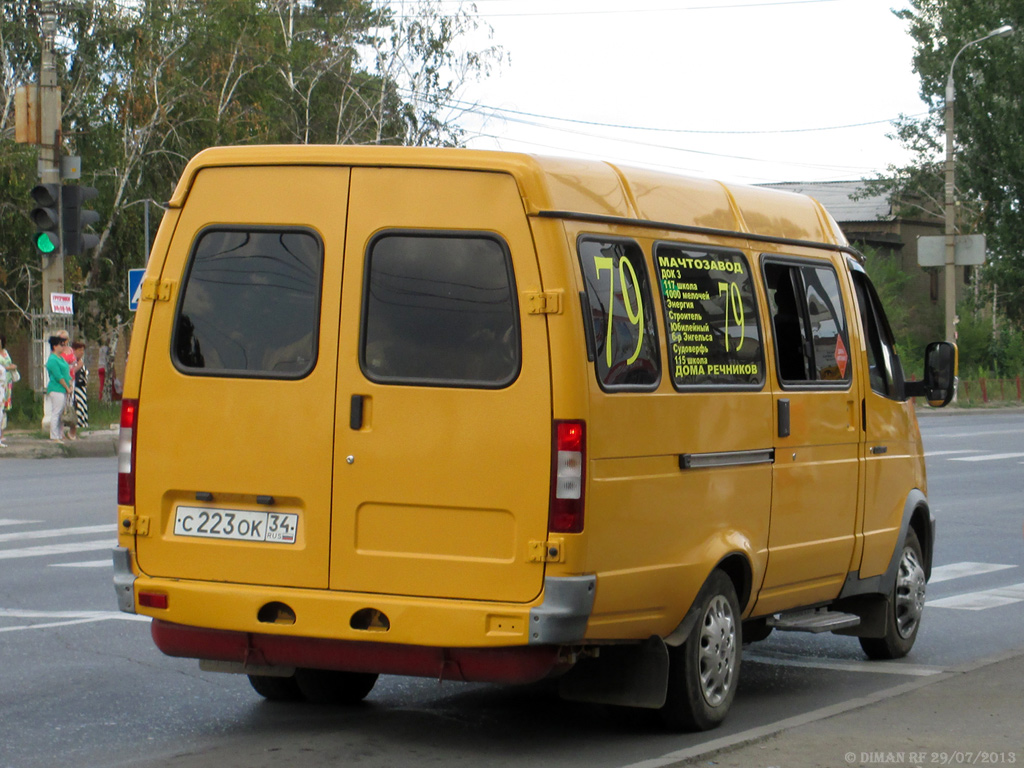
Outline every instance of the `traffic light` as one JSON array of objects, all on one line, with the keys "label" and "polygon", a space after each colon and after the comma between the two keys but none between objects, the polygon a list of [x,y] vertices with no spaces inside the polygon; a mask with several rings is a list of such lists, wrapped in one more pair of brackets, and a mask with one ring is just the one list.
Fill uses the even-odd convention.
[{"label": "traffic light", "polygon": [[53,183],[43,183],[35,186],[31,191],[31,195],[37,206],[31,211],[31,218],[37,229],[33,236],[33,243],[38,253],[45,255],[50,255],[58,252],[61,244],[60,233],[60,185]]},{"label": "traffic light", "polygon": [[63,188],[62,201],[63,225],[63,238],[65,246],[65,253],[69,255],[76,255],[96,246],[99,241],[98,236],[83,231],[85,227],[98,221],[100,217],[97,212],[90,210],[83,210],[81,206],[83,202],[98,196],[98,189],[79,185],[65,184]]}]

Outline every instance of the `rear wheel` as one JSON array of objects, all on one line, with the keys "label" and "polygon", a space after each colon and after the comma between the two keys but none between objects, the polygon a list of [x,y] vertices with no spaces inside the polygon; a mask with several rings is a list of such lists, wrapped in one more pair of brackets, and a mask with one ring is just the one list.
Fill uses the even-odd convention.
[{"label": "rear wheel", "polygon": [[660,713],[662,721],[673,730],[708,730],[718,726],[723,721],[735,695],[741,663],[742,629],[738,601],[733,583],[722,571],[714,571],[697,595],[698,622],[683,645],[669,648],[670,659],[667,699]]},{"label": "rear wheel", "polygon": [[299,688],[294,675],[282,677],[259,675],[248,675],[249,682],[256,692],[265,698],[271,701],[293,702],[303,700],[303,695]]},{"label": "rear wheel", "polygon": [[378,674],[302,668],[296,671],[295,680],[298,688],[306,699],[312,703],[330,706],[339,706],[355,704],[362,700],[370,693],[378,678]]},{"label": "rear wheel", "polygon": [[905,540],[891,597],[891,605],[887,615],[885,636],[878,638],[860,638],[861,646],[869,658],[881,660],[900,658],[908,654],[915,642],[925,604],[926,580],[921,546],[914,530],[910,529]]}]

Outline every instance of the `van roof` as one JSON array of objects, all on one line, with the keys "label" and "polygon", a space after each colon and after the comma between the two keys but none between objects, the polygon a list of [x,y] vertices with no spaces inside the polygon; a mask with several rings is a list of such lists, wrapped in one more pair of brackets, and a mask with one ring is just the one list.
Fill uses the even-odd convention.
[{"label": "van roof", "polygon": [[199,153],[187,164],[169,205],[181,207],[199,170],[209,167],[261,165],[326,165],[435,168],[509,173],[516,179],[527,214],[548,217],[618,219],[684,229],[748,234],[759,238],[828,244],[846,251],[847,242],[838,225],[821,204],[807,196],[778,190],[731,184],[651,170],[617,166],[607,162],[503,152],[445,148],[320,145],[259,145],[210,148]]}]

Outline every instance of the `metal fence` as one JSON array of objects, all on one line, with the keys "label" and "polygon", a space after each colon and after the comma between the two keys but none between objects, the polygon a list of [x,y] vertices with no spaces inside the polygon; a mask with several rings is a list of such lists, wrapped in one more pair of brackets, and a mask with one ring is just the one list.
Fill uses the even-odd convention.
[{"label": "metal fence", "polygon": [[958,404],[963,405],[999,405],[1022,404],[1022,386],[1021,375],[1010,378],[988,378],[960,379],[958,390]]}]

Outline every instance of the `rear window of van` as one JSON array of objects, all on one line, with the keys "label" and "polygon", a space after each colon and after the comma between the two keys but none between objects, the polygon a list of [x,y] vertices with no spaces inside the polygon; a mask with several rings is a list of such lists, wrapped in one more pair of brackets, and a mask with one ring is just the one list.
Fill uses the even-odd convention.
[{"label": "rear window of van", "polygon": [[517,378],[520,367],[520,340],[515,284],[509,250],[504,241],[490,234],[399,231],[381,234],[371,242],[366,259],[361,364],[368,379],[382,383],[491,388],[505,387]]},{"label": "rear window of van", "polygon": [[323,260],[323,247],[316,233],[302,229],[212,228],[200,232],[195,242],[184,281],[172,343],[172,354],[176,367],[186,374],[277,378],[302,378],[312,370],[316,361]]}]

